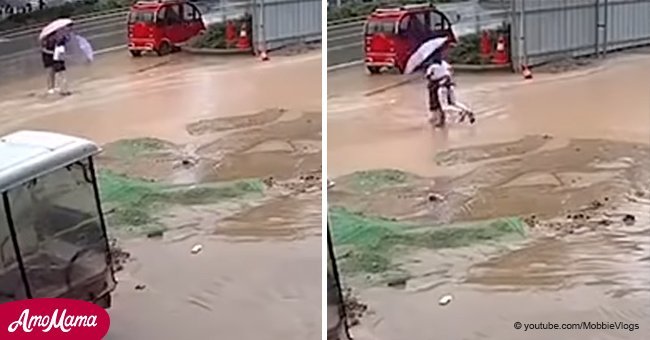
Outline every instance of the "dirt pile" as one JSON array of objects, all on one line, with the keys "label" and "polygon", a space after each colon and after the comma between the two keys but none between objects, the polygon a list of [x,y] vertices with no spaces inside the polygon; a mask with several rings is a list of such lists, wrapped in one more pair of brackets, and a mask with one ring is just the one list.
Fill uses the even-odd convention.
[{"label": "dirt pile", "polygon": [[[271,109],[243,116],[202,120],[188,125],[188,132],[198,138],[196,143],[178,145],[164,140],[149,138],[120,140],[104,146],[104,151],[99,158],[101,190],[110,224],[129,234],[161,236],[169,227],[166,215],[188,214],[190,210],[206,210],[205,216],[209,216],[209,209],[218,210],[228,217],[216,233],[226,235],[243,235],[254,233],[273,235],[294,235],[293,229],[301,229],[300,223],[295,227],[281,219],[271,223],[265,219],[274,209],[288,215],[300,215],[290,204],[301,204],[293,196],[304,194],[309,195],[320,191],[321,178],[320,113],[297,113],[282,109]],[[248,208],[233,206],[247,202]],[[250,222],[245,226],[242,221]]]}]

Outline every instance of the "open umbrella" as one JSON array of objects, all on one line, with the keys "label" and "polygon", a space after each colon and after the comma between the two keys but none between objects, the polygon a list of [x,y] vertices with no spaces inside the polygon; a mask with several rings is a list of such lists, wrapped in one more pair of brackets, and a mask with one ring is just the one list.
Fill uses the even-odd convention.
[{"label": "open umbrella", "polygon": [[428,40],[424,43],[410,56],[403,73],[408,74],[413,73],[417,68],[436,52],[447,42],[448,38],[446,37],[441,37]]},{"label": "open umbrella", "polygon": [[73,22],[71,19],[67,18],[60,18],[62,19],[57,19],[52,22],[43,28],[39,36],[39,40],[42,40],[53,33],[63,28],[72,24]]},{"label": "open umbrella", "polygon": [[75,34],[73,37],[74,41],[79,50],[84,57],[88,62],[92,62],[94,58],[94,52],[92,46],[89,42],[88,40],[81,36]]}]

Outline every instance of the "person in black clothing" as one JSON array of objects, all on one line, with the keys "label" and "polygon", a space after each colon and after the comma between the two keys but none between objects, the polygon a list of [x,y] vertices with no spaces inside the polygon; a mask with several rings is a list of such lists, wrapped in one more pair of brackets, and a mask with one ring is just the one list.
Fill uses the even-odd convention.
[{"label": "person in black clothing", "polygon": [[69,40],[67,36],[63,36],[59,39],[58,39],[54,50],[53,59],[53,63],[52,67],[54,74],[54,82],[55,86],[54,91],[62,95],[69,95],[70,93],[67,86],[66,68],[65,61],[67,51],[66,49],[68,41]]},{"label": "person in black clothing", "polygon": [[47,93],[52,94],[55,92],[54,87],[55,78],[54,63],[54,50],[56,46],[57,42],[57,38],[54,33],[42,39],[41,44],[41,52],[43,65],[47,72]]}]

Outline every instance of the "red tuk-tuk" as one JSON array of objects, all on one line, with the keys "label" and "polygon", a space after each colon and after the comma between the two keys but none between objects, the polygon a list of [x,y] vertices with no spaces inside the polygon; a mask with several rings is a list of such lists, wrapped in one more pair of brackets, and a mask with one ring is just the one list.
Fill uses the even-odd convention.
[{"label": "red tuk-tuk", "polygon": [[185,0],[158,0],[156,1],[139,1],[132,6],[128,18],[128,48],[133,57],[138,57],[144,52],[153,51],[160,55],[168,54],[193,37],[203,32],[206,28],[199,10],[194,4]]},{"label": "red tuk-tuk", "polygon": [[364,30],[364,42],[365,64],[370,73],[375,74],[379,73],[383,67],[397,68],[402,73],[409,57],[424,42],[430,39],[445,36],[453,43],[457,41],[452,29],[452,24],[448,17],[430,4],[418,4],[416,5],[409,5],[393,8],[379,8],[368,16]]}]

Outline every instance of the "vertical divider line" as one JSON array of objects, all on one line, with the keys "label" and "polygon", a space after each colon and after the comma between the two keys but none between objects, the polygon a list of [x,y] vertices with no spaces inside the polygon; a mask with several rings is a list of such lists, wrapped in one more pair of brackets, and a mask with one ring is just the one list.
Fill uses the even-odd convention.
[{"label": "vertical divider line", "polygon": [[321,217],[321,259],[322,263],[321,278],[321,313],[322,325],[321,329],[322,335],[322,339],[327,339],[327,258],[327,241],[325,236],[327,232],[327,212],[327,196],[328,181],[327,162],[327,18],[328,0],[323,0],[321,3],[321,91],[321,116],[322,120],[321,127],[321,157],[322,155],[321,166],[322,171],[321,180],[321,194],[322,200]]}]

